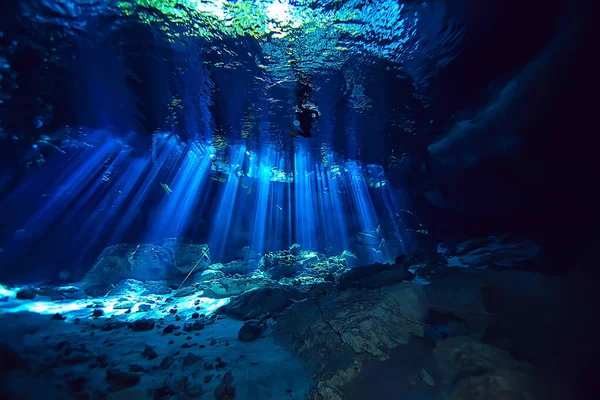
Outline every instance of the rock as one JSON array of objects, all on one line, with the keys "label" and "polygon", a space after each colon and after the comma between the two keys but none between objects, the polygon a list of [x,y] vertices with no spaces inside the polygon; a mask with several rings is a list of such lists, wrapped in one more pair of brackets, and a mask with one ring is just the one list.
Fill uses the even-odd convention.
[{"label": "rock", "polygon": [[480,268],[484,267],[497,268],[517,268],[537,260],[541,253],[539,246],[534,241],[528,240],[511,240],[505,236],[490,236],[486,238],[473,239],[457,244],[455,256],[448,259],[448,265],[456,267],[476,267]]},{"label": "rock", "polygon": [[174,332],[176,326],[172,324],[168,324],[163,330],[163,334],[169,334]]},{"label": "rock", "polygon": [[40,286],[36,291],[36,295],[40,296],[53,297],[59,296],[62,295],[58,292],[57,292],[55,288],[50,286]]},{"label": "rock", "polygon": [[338,288],[342,290],[352,287],[363,288],[378,288],[391,285],[400,282],[413,279],[414,275],[410,272],[406,270],[404,266],[400,264],[381,264],[377,263],[369,266],[354,268],[340,275],[338,279]]},{"label": "rock", "polygon": [[62,321],[66,320],[66,317],[60,314],[61,313],[57,313],[53,315],[51,319],[54,320],[58,320]]},{"label": "rock", "polygon": [[355,245],[354,249],[359,260],[361,265],[367,265],[377,263],[383,263],[385,258],[383,252],[376,247],[374,247],[363,245]]},{"label": "rock", "polygon": [[219,280],[205,282],[202,284],[205,292],[205,297],[218,298],[223,298],[238,295],[252,289],[265,286],[271,282],[267,279],[253,278],[224,278]]},{"label": "rock", "polygon": [[206,244],[195,244],[179,238],[171,238],[163,240],[162,247],[169,251],[177,269],[182,274],[187,274],[195,267],[195,271],[202,271],[208,268],[211,263],[209,246]]},{"label": "rock", "polygon": [[483,300],[482,283],[483,278],[481,274],[487,272],[474,270],[471,274],[464,271],[451,268],[447,268],[438,272],[430,284],[423,287],[429,301],[430,313],[430,325],[437,330],[450,335],[463,335],[475,338],[481,338],[487,329],[493,317],[486,308]]},{"label": "rock", "polygon": [[480,375],[483,373],[507,369],[522,370],[526,367],[525,363],[518,362],[512,358],[509,352],[502,350],[490,345],[484,344],[474,339],[464,336],[450,337],[438,343],[434,350],[434,354],[444,383],[452,383],[468,376]]},{"label": "rock", "polygon": [[0,298],[0,302],[8,302],[9,299],[8,296],[4,296]]},{"label": "rock", "polygon": [[80,288],[77,287],[72,285],[69,285],[65,286],[60,286],[55,288],[56,291],[60,293],[74,293],[80,291]]},{"label": "rock", "polygon": [[121,302],[117,302],[113,307],[115,309],[129,309],[133,308],[134,304],[133,302],[125,301]]},{"label": "rock", "polygon": [[16,298],[22,300],[30,300],[34,299],[36,295],[36,291],[34,288],[30,287],[24,287],[20,289],[19,289],[17,293],[16,294]]},{"label": "rock", "polygon": [[240,274],[243,275],[249,272],[250,270],[249,266],[247,261],[242,260],[238,259],[239,260],[234,260],[224,264],[220,264],[219,271],[225,274],[230,275]]},{"label": "rock", "polygon": [[423,337],[424,333],[424,324],[427,313],[426,297],[421,286],[405,283],[401,283],[372,290],[352,289],[341,291],[328,291],[326,295],[293,304],[279,315],[273,327],[273,334],[280,343],[287,343],[298,352],[310,370],[314,372],[318,392],[324,398],[341,399],[342,387],[360,373],[362,360],[385,360],[389,358],[391,351],[402,344],[407,344],[412,335]]},{"label": "rock", "polygon": [[134,388],[136,389],[129,389],[121,390],[117,392],[108,394],[105,400],[130,400],[134,399],[137,400],[153,400],[152,392],[147,389],[141,389]]},{"label": "rock", "polygon": [[194,312],[191,316],[192,319],[196,319],[199,318],[200,314],[196,312]]},{"label": "rock", "polygon": [[141,365],[137,364],[133,364],[129,365],[129,371],[132,372],[145,372],[145,370]]},{"label": "rock", "polygon": [[94,309],[92,316],[93,315],[95,317],[100,317],[104,315],[104,311],[101,309],[98,308]]},{"label": "rock", "polygon": [[326,257],[322,254],[315,251],[311,251],[303,250],[298,253],[295,260],[298,266],[304,269],[313,267],[320,262],[326,260]]},{"label": "rock", "polygon": [[240,329],[238,333],[238,338],[242,341],[252,341],[259,338],[262,333],[264,329],[264,324],[258,321],[246,321]]},{"label": "rock", "polygon": [[226,305],[217,310],[218,313],[223,314],[243,320],[254,319],[262,315],[269,313],[280,313],[294,302],[306,298],[306,294],[293,287],[271,285],[249,291],[235,297]]},{"label": "rock", "polygon": [[429,386],[433,387],[434,385],[435,387],[435,381],[431,375],[424,369],[423,368],[419,371],[419,375],[422,381]]},{"label": "rock", "polygon": [[259,254],[255,251],[250,248],[250,246],[245,246],[242,248],[241,255],[243,260],[247,262],[252,262],[252,261],[256,262],[259,258]]},{"label": "rock", "polygon": [[157,358],[158,356],[156,352],[150,347],[146,347],[143,353],[142,354],[143,357],[149,359],[147,360],[152,360]]},{"label": "rock", "polygon": [[515,400],[520,399],[533,400],[531,375],[534,370],[529,364],[517,361],[507,352],[467,337],[451,337],[439,343],[434,352],[444,383],[454,385],[453,399],[462,400],[473,399],[477,400],[492,399]]},{"label": "rock", "polygon": [[214,376],[214,374],[210,374],[206,376],[205,375],[203,382],[206,383],[210,383],[212,379]]},{"label": "rock", "polygon": [[194,364],[200,360],[202,358],[190,353],[188,353],[183,359],[183,365],[185,366],[189,366]]},{"label": "rock", "polygon": [[138,244],[133,252],[129,254],[127,259],[130,266],[130,271],[126,277],[141,280],[158,279],[165,279],[173,275],[175,272],[174,268],[176,265],[174,261],[172,252],[167,248],[153,244]]},{"label": "rock", "polygon": [[138,311],[143,312],[149,311],[151,308],[152,307],[148,304],[140,304],[138,307]]},{"label": "rock", "polygon": [[195,322],[191,325],[191,329],[194,330],[200,330],[204,329],[205,325],[204,321],[200,320],[196,320],[198,321],[193,321]]},{"label": "rock", "polygon": [[169,294],[173,291],[169,286],[167,281],[162,280],[158,281],[146,281],[142,284],[144,289],[140,296],[157,295],[165,295]]},{"label": "rock", "polygon": [[30,370],[27,360],[18,352],[11,347],[5,344],[0,344],[0,372],[5,373],[9,371],[18,370]]},{"label": "rock", "polygon": [[132,387],[137,385],[140,380],[140,376],[134,373],[126,372],[121,371],[116,369],[108,369],[105,378],[108,384],[112,386],[118,390]]},{"label": "rock", "polygon": [[234,400],[235,398],[236,391],[232,384],[234,379],[231,370],[225,374],[222,380],[221,384],[215,389],[214,394],[216,400]]},{"label": "rock", "polygon": [[198,274],[195,274],[194,279],[194,281],[199,282],[207,281],[211,280],[224,278],[225,274],[221,271],[212,269],[208,269]]},{"label": "rock", "polygon": [[[187,274],[195,265],[198,271],[205,269],[210,263],[210,255],[207,245],[200,244],[185,243],[175,239],[168,239],[161,244],[119,244],[107,247],[100,255],[95,263],[82,280],[82,286],[87,292],[93,288],[93,292],[100,293],[111,284],[115,284],[124,279],[133,279],[145,281],[151,279],[166,279],[182,273]],[[154,290],[149,287],[149,292],[144,294],[150,294]],[[164,285],[160,290],[164,294]]]},{"label": "rock", "polygon": [[130,277],[134,278],[130,272],[130,264],[128,258],[135,250],[136,246],[129,244],[116,244],[105,248],[98,258],[96,262],[91,268],[82,280],[82,285],[86,292],[91,289],[118,283],[122,279]]},{"label": "rock", "polygon": [[295,275],[297,271],[296,268],[296,256],[292,254],[287,250],[279,250],[279,251],[267,253],[261,258],[260,263],[267,276],[274,280],[278,280],[285,277],[291,277]]},{"label": "rock", "polygon": [[171,356],[167,356],[161,361],[160,368],[164,370],[167,369],[168,369],[172,366],[175,361],[175,359]]},{"label": "rock", "polygon": [[197,289],[193,286],[187,286],[189,287],[185,287],[181,288],[175,292],[174,297],[180,298],[181,297],[185,297],[196,293],[197,291]]},{"label": "rock", "polygon": [[212,363],[205,363],[203,364],[204,368],[205,371],[214,369],[214,367]]},{"label": "rock", "polygon": [[524,373],[518,371],[504,370],[501,370],[483,374],[467,377],[461,380],[456,385],[452,396],[452,400],[533,400],[532,387],[532,379]]},{"label": "rock", "polygon": [[169,310],[169,313],[174,314],[178,313],[177,312],[177,309],[173,308]]},{"label": "rock", "polygon": [[131,329],[135,332],[144,332],[149,331],[153,329],[155,325],[155,321],[152,319],[147,319],[143,318],[145,319],[140,319],[135,321],[131,324],[130,325]]}]

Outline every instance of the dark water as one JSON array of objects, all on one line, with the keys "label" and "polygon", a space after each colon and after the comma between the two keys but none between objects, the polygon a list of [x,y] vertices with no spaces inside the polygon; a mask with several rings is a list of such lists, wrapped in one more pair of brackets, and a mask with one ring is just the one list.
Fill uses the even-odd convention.
[{"label": "dark water", "polygon": [[[594,95],[593,14],[583,1],[477,1],[155,0],[8,0],[0,15],[0,315],[4,340],[2,372],[6,375],[1,393],[12,398],[40,398],[35,385],[52,398],[324,398],[491,399],[592,398],[594,346],[590,338],[598,234]],[[218,356],[226,363],[214,371],[203,365]],[[135,322],[147,317],[143,330]],[[436,381],[431,386],[420,370]]]}]

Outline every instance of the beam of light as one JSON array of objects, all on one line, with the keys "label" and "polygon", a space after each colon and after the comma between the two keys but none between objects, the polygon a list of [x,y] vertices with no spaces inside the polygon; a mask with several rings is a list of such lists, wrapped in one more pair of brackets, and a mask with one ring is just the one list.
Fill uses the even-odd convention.
[{"label": "beam of light", "polygon": [[301,142],[298,147],[298,151],[295,152],[294,157],[295,175],[293,184],[295,215],[295,237],[297,242],[305,249],[316,249],[318,246],[318,230],[316,192],[316,176],[314,168],[316,162],[312,157],[311,151],[307,149],[305,144]]},{"label": "beam of light", "polygon": [[[218,207],[212,222],[212,229],[209,240],[209,246],[213,260],[219,260],[223,257],[228,236],[230,231],[232,218],[236,207],[236,197],[241,184],[243,176],[238,176],[232,172],[229,175],[224,185],[221,185],[221,194],[218,200]],[[241,166],[246,155],[246,146],[241,146],[231,147],[232,153],[230,160],[232,166]]]},{"label": "beam of light", "polygon": [[[149,155],[138,160],[135,164],[130,167],[134,174],[137,173],[138,177],[135,187],[133,197],[124,211],[119,222],[115,228],[109,242],[118,243],[129,228],[130,228],[133,221],[150,192],[152,188],[156,188],[160,183],[157,178],[168,157],[177,152],[178,148],[178,143],[176,138],[172,136],[155,155]],[[152,160],[153,156],[157,159]],[[145,171],[150,168],[149,172]]]},{"label": "beam of light", "polygon": [[346,178],[347,187],[350,193],[350,199],[352,202],[354,218],[357,222],[361,231],[366,232],[375,230],[379,224],[376,211],[375,211],[365,179],[358,165],[355,161],[350,161],[345,164],[348,171]]},{"label": "beam of light", "polygon": [[335,252],[340,252],[349,248],[349,243],[347,229],[348,229],[345,220],[343,204],[343,197],[338,179],[334,179],[332,172],[321,165],[318,171],[320,178],[318,179],[319,187],[319,194],[321,201],[320,214],[324,233],[325,245],[330,248]]},{"label": "beam of light", "polygon": [[182,154],[182,160],[173,181],[168,183],[173,193],[165,193],[162,201],[158,208],[158,218],[153,223],[150,233],[151,240],[167,237],[175,237],[180,236],[184,233],[190,222],[192,212],[199,200],[206,192],[206,186],[212,160],[207,149],[190,144]]},{"label": "beam of light", "polygon": [[[261,253],[265,250],[265,238],[268,232],[267,213],[269,207],[270,191],[273,185],[270,181],[270,169],[267,162],[271,156],[272,149],[268,148],[261,155],[257,171],[255,172],[257,177],[257,198],[256,202],[253,227],[252,241],[251,248],[258,252]],[[283,212],[287,204],[272,204],[271,206],[277,207],[277,211]]]},{"label": "beam of light", "polygon": [[85,242],[82,246],[79,262],[81,262],[104,231],[106,222],[114,219],[120,214],[140,177],[141,172],[145,169],[147,160],[143,159],[135,159],[131,160],[127,153],[120,153],[111,164],[111,168],[106,171],[117,171],[126,166],[124,172],[103,182],[107,189],[103,192],[104,196],[99,205],[90,215],[80,229],[81,237],[85,238]]},{"label": "beam of light", "polygon": [[[380,195],[383,200],[384,204],[393,227],[395,236],[400,246],[401,251],[405,254],[415,249],[416,247],[416,243],[414,235],[407,228],[409,226],[405,220],[406,209],[409,208],[409,202],[407,193],[397,191],[393,193],[390,185],[385,185],[380,190]],[[399,203],[404,204],[401,207]]]},{"label": "beam of light", "polygon": [[51,193],[44,204],[32,215],[24,225],[21,231],[26,232],[28,238],[33,239],[41,236],[54,224],[70,214],[73,208],[82,205],[82,198],[89,199],[97,187],[94,180],[99,178],[106,160],[118,153],[121,149],[119,144],[114,140],[106,139],[97,147],[85,149],[72,161],[67,170],[60,175],[48,189]]}]

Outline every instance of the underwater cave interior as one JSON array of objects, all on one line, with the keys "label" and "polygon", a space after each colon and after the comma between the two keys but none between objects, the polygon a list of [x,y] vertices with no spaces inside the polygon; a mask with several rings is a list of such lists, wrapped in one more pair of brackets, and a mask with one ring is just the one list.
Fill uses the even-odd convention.
[{"label": "underwater cave interior", "polygon": [[308,399],[511,400],[600,398],[594,379],[598,346],[583,321],[593,315],[597,225],[594,146],[588,144],[594,104],[583,100],[595,75],[587,47],[593,26],[586,2],[574,0],[516,1],[428,0],[7,0],[0,17],[0,397],[7,399]]}]

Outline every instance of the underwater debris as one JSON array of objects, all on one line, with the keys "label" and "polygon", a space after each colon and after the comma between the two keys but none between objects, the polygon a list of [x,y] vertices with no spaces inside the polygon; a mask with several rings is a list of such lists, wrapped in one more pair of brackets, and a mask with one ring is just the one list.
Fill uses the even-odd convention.
[{"label": "underwater debris", "polygon": [[220,182],[222,183],[226,182],[226,178],[225,180],[223,177],[219,176],[213,176],[210,178],[214,181]]},{"label": "underwater debris", "polygon": [[173,192],[171,188],[169,187],[170,186],[164,183],[162,183],[160,184],[164,191],[168,194],[172,194]]}]

